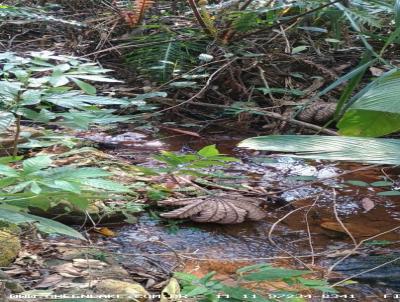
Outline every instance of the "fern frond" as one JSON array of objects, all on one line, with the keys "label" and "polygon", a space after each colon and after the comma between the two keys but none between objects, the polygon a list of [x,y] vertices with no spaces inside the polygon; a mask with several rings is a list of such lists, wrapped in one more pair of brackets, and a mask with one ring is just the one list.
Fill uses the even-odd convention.
[{"label": "fern frond", "polygon": [[142,46],[137,48],[126,56],[127,62],[142,74],[146,74],[152,76],[155,80],[162,81],[166,81],[172,76],[183,72],[192,66],[197,63],[197,58],[199,54],[204,53],[208,41],[196,40],[198,41],[188,41],[178,37],[173,33],[167,33],[164,32],[156,34],[139,37],[134,37],[134,42],[138,45],[144,44]]}]

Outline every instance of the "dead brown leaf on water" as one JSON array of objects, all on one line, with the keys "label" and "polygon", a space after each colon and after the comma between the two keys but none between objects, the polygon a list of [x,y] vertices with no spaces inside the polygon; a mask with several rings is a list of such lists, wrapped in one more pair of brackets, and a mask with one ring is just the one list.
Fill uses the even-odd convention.
[{"label": "dead brown leaf on water", "polygon": [[246,220],[257,221],[264,219],[266,216],[266,212],[259,207],[260,203],[257,199],[238,195],[231,195],[207,196],[191,198],[164,200],[159,202],[159,205],[166,206],[182,206],[182,207],[172,211],[159,215],[165,218],[174,218],[183,219],[188,218],[196,222],[207,223],[230,224],[235,224],[243,222]]},{"label": "dead brown leaf on water", "polygon": [[[372,236],[377,234],[381,231],[371,226],[366,225],[365,222],[360,222],[356,221],[354,222],[349,222],[343,223],[344,225],[351,234],[356,237],[367,237]],[[325,220],[319,225],[324,229],[340,233],[347,235],[348,235],[347,232],[342,226],[339,222],[335,221]]]}]

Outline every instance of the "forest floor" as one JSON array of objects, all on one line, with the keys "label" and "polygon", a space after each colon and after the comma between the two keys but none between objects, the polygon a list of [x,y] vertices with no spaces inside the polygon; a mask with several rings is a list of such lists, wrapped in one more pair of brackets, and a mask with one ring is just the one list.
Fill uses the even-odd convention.
[{"label": "forest floor", "polygon": [[[293,133],[321,133],[336,135],[336,129],[323,126],[333,116],[332,104],[340,92],[333,90],[321,97],[321,101],[295,120],[292,115],[298,105],[305,104],[342,73],[356,66],[363,50],[356,44],[340,50],[323,51],[321,55],[292,55],[287,53],[287,41],[295,38],[281,29],[262,37],[263,44],[256,39],[248,39],[247,56],[231,61],[215,51],[215,60],[219,61],[212,81],[207,82],[196,93],[189,87],[169,90],[167,96],[159,95],[147,101],[152,110],[144,113],[130,107],[127,113],[139,116],[134,123],[123,123],[116,127],[98,127],[85,131],[57,130],[79,140],[79,147],[86,148],[83,152],[62,156],[68,149],[58,145],[40,149],[30,148],[25,155],[50,154],[57,156],[56,165],[74,164],[78,167],[99,167],[110,170],[116,175],[114,179],[135,189],[134,194],[125,200],[99,200],[84,212],[66,212],[63,205],[36,214],[52,218],[73,226],[86,236],[87,241],[51,235],[46,237],[30,228],[22,232],[20,253],[11,265],[2,269],[4,301],[27,301],[27,295],[36,296],[31,302],[61,294],[66,301],[146,301],[139,296],[153,296],[154,301],[175,301],[167,297],[181,292],[173,273],[182,272],[201,278],[214,271],[213,279],[233,288],[243,287],[265,296],[274,292],[288,292],[299,300],[284,297],[282,301],[319,301],[325,299],[364,301],[382,301],[400,289],[399,198],[377,195],[386,189],[383,180],[399,185],[398,169],[384,166],[302,160],[240,149],[235,146],[245,138],[262,134]],[[0,36],[0,50],[20,53],[42,50],[88,58],[114,70],[112,75],[125,83],[95,85],[101,95],[117,97],[136,97],[144,93],[164,91],[168,85],[153,82],[126,63],[124,57],[130,45],[124,34],[126,30],[115,16],[74,1],[61,1],[67,8],[55,13],[93,26],[79,28],[65,24],[49,25],[44,22],[4,22]],[[267,213],[264,220],[230,225],[184,221],[163,218],[159,215],[166,208],[157,203],[170,198],[184,199],[204,195],[230,199],[234,195],[261,199],[260,208]],[[216,145],[220,153],[238,159],[223,166],[199,168],[201,175],[176,175],[172,172],[162,173],[168,164],[154,158],[163,150],[182,155],[193,154],[210,145]],[[243,266],[266,263],[287,269],[306,269],[315,284],[306,286],[293,285],[279,278],[266,282],[241,282],[236,271]],[[338,292],[315,292],[315,287],[327,285],[320,280],[335,284]],[[282,91],[255,92],[254,85],[269,87],[284,87]],[[117,295],[123,295],[137,293],[138,299],[112,300]],[[384,69],[374,68],[370,73],[381,74]],[[27,122],[24,127],[40,128]],[[197,301],[195,297],[181,301]],[[272,301],[281,300],[270,295]]]}]

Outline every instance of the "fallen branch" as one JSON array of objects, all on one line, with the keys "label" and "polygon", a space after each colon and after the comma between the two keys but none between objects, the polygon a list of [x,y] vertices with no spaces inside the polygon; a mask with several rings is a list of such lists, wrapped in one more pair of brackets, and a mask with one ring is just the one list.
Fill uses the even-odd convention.
[{"label": "fallen branch", "polygon": [[[301,121],[290,118],[285,117],[280,114],[263,110],[264,109],[259,109],[255,110],[249,109],[249,113],[255,112],[271,118],[276,119],[283,121],[306,128],[313,130],[317,132],[335,136],[338,136],[338,133],[332,130],[327,129],[316,125]],[[175,100],[170,98],[159,98],[160,102],[164,100],[170,101],[179,102],[179,104],[165,109],[157,112],[158,113],[178,107],[184,104],[188,104],[206,107],[225,109],[229,109],[230,107],[225,105],[213,104],[201,102],[194,102],[193,99],[197,98],[203,90],[201,91],[191,98],[186,101]],[[207,85],[202,88],[209,86]]]}]

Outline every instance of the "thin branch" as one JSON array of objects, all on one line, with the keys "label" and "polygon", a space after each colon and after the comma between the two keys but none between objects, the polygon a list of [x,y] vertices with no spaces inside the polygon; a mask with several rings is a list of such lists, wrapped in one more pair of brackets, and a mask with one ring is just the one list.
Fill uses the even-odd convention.
[{"label": "thin branch", "polygon": [[211,74],[206,83],[197,93],[187,100],[182,102],[178,104],[161,110],[153,113],[153,114],[157,114],[176,108],[188,103],[190,103],[202,95],[207,89],[210,85],[213,79],[222,71],[227,67],[237,60],[239,58],[234,58],[219,68],[212,74]]}]

